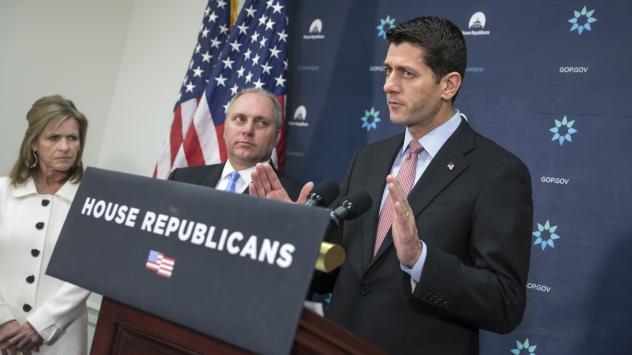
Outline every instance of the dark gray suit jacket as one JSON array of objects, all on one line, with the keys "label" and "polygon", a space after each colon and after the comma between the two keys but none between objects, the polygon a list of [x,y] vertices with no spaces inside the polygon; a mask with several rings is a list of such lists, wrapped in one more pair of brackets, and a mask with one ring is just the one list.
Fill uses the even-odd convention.
[{"label": "dark gray suit jacket", "polygon": [[477,354],[479,328],[503,333],[510,331],[521,321],[525,305],[533,213],[530,176],[527,167],[516,157],[493,142],[475,133],[464,120],[434,158],[408,197],[416,220],[419,236],[427,244],[427,257],[420,282],[411,293],[410,277],[401,270],[390,231],[375,258],[372,253],[378,220],[379,205],[385,186],[385,179],[403,142],[403,134],[362,148],[354,156],[342,188],[341,197],[360,189],[368,191],[374,200],[372,208],[360,218],[344,223],[341,241],[347,253],[347,260],[335,278],[320,275],[315,279],[317,291],[324,292],[335,283],[333,294],[326,316],[390,353],[397,354]]},{"label": "dark gray suit jacket", "polygon": [[[198,185],[207,186],[214,188],[219,180],[225,164],[218,164],[203,166],[197,166],[175,169],[170,175],[168,179],[171,180],[189,183]],[[280,173],[275,169],[283,186],[290,197],[294,200],[298,197],[301,187],[296,181]],[[247,188],[244,193],[248,193]]]}]

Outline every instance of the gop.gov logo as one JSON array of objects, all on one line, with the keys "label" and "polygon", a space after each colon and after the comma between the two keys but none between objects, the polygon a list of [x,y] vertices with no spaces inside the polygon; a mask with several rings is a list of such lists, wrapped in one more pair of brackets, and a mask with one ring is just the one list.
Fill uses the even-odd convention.
[{"label": "gop.gov logo", "polygon": [[361,128],[366,128],[367,132],[368,132],[372,129],[377,129],[377,125],[381,120],[379,116],[380,112],[375,110],[372,106],[370,110],[365,110],[364,113],[365,113],[363,117],[361,117],[361,121],[363,122]]},{"label": "gop.gov logo", "polygon": [[565,142],[572,142],[572,135],[578,131],[573,127],[575,120],[568,120],[566,115],[560,120],[554,119],[555,126],[548,130],[553,134],[551,141],[558,141],[560,146]]},{"label": "gop.gov logo", "polygon": [[388,14],[386,18],[381,18],[380,20],[380,24],[376,27],[378,32],[377,36],[382,39],[386,39],[386,32],[390,29],[394,28],[395,26],[395,18],[391,18]]},{"label": "gop.gov logo", "polygon": [[288,124],[290,126],[304,127],[308,127],[310,125],[309,124],[306,120],[307,110],[306,112],[306,107],[302,105],[301,105],[296,108],[292,120],[289,121]]},{"label": "gop.gov logo", "polygon": [[588,11],[585,5],[581,11],[573,10],[573,17],[567,21],[572,24],[569,32],[577,31],[578,35],[581,35],[585,31],[591,31],[592,29],[591,24],[597,21],[593,16],[595,9]]},{"label": "gop.gov logo", "polygon": [[535,239],[534,246],[540,246],[543,252],[547,247],[551,248],[555,248],[555,240],[560,239],[560,236],[556,233],[558,226],[551,225],[550,221],[546,220],[544,224],[537,223],[537,230],[533,231],[532,235]]},{"label": "gop.gov logo", "polygon": [[537,345],[531,345],[528,338],[526,338],[523,343],[518,340],[516,340],[516,347],[510,350],[514,355],[536,355],[535,351],[537,347]]},{"label": "gop.gov logo", "polygon": [[322,20],[317,18],[312,21],[310,25],[308,30],[308,34],[303,34],[303,39],[310,40],[318,40],[326,38],[325,37],[323,33],[322,35],[323,29],[323,25]]},{"label": "gop.gov logo", "polygon": [[479,11],[473,14],[470,19],[468,25],[469,31],[462,31],[463,35],[470,35],[475,36],[486,35],[490,35],[490,30],[485,30],[486,22],[486,17],[484,13]]}]

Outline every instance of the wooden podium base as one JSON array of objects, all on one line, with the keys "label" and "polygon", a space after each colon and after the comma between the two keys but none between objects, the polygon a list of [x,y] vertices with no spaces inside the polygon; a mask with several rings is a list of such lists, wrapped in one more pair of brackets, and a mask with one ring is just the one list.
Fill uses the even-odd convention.
[{"label": "wooden podium base", "polygon": [[[252,354],[250,352],[232,345],[178,325],[109,299],[103,298],[91,350],[91,355],[134,355],[141,354],[145,355],[186,354]],[[309,311],[304,309],[301,316],[292,349],[292,354],[387,354],[371,344],[355,336],[347,330],[332,322]]]}]

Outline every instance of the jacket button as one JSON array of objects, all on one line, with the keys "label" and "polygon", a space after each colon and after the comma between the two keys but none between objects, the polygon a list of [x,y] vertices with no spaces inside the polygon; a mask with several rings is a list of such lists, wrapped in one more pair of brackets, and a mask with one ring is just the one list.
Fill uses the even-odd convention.
[{"label": "jacket button", "polygon": [[361,285],[360,289],[360,293],[363,295],[365,295],[369,293],[370,291],[370,287],[366,285]]},{"label": "jacket button", "polygon": [[32,284],[34,282],[35,278],[33,275],[31,275],[27,277],[26,280],[27,283]]},{"label": "jacket button", "polygon": [[50,201],[48,199],[44,199],[41,201],[41,205],[45,207],[49,205]]},{"label": "jacket button", "polygon": [[44,227],[44,222],[39,222],[37,223],[36,223],[35,227],[39,230],[43,229]]},{"label": "jacket button", "polygon": [[23,307],[23,311],[25,312],[29,312],[32,308],[29,304],[24,304]]},{"label": "jacket button", "polygon": [[39,256],[40,252],[38,249],[33,249],[31,250],[31,254],[34,258],[35,257]]}]

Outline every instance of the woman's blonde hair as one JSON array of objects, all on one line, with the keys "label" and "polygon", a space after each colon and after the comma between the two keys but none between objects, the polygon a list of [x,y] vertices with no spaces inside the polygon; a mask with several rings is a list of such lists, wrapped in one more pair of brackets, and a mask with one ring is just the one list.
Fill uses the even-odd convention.
[{"label": "woman's blonde hair", "polygon": [[56,121],[58,125],[68,119],[75,119],[79,127],[79,134],[80,148],[75,163],[68,172],[67,179],[77,183],[82,177],[84,170],[82,159],[82,154],[85,146],[88,122],[84,114],[77,110],[73,102],[60,95],[52,95],[40,98],[34,103],[26,116],[28,124],[19,152],[18,158],[13,167],[10,174],[11,183],[15,186],[23,183],[37,173],[37,169],[35,155],[33,151],[33,146],[48,124]]}]

